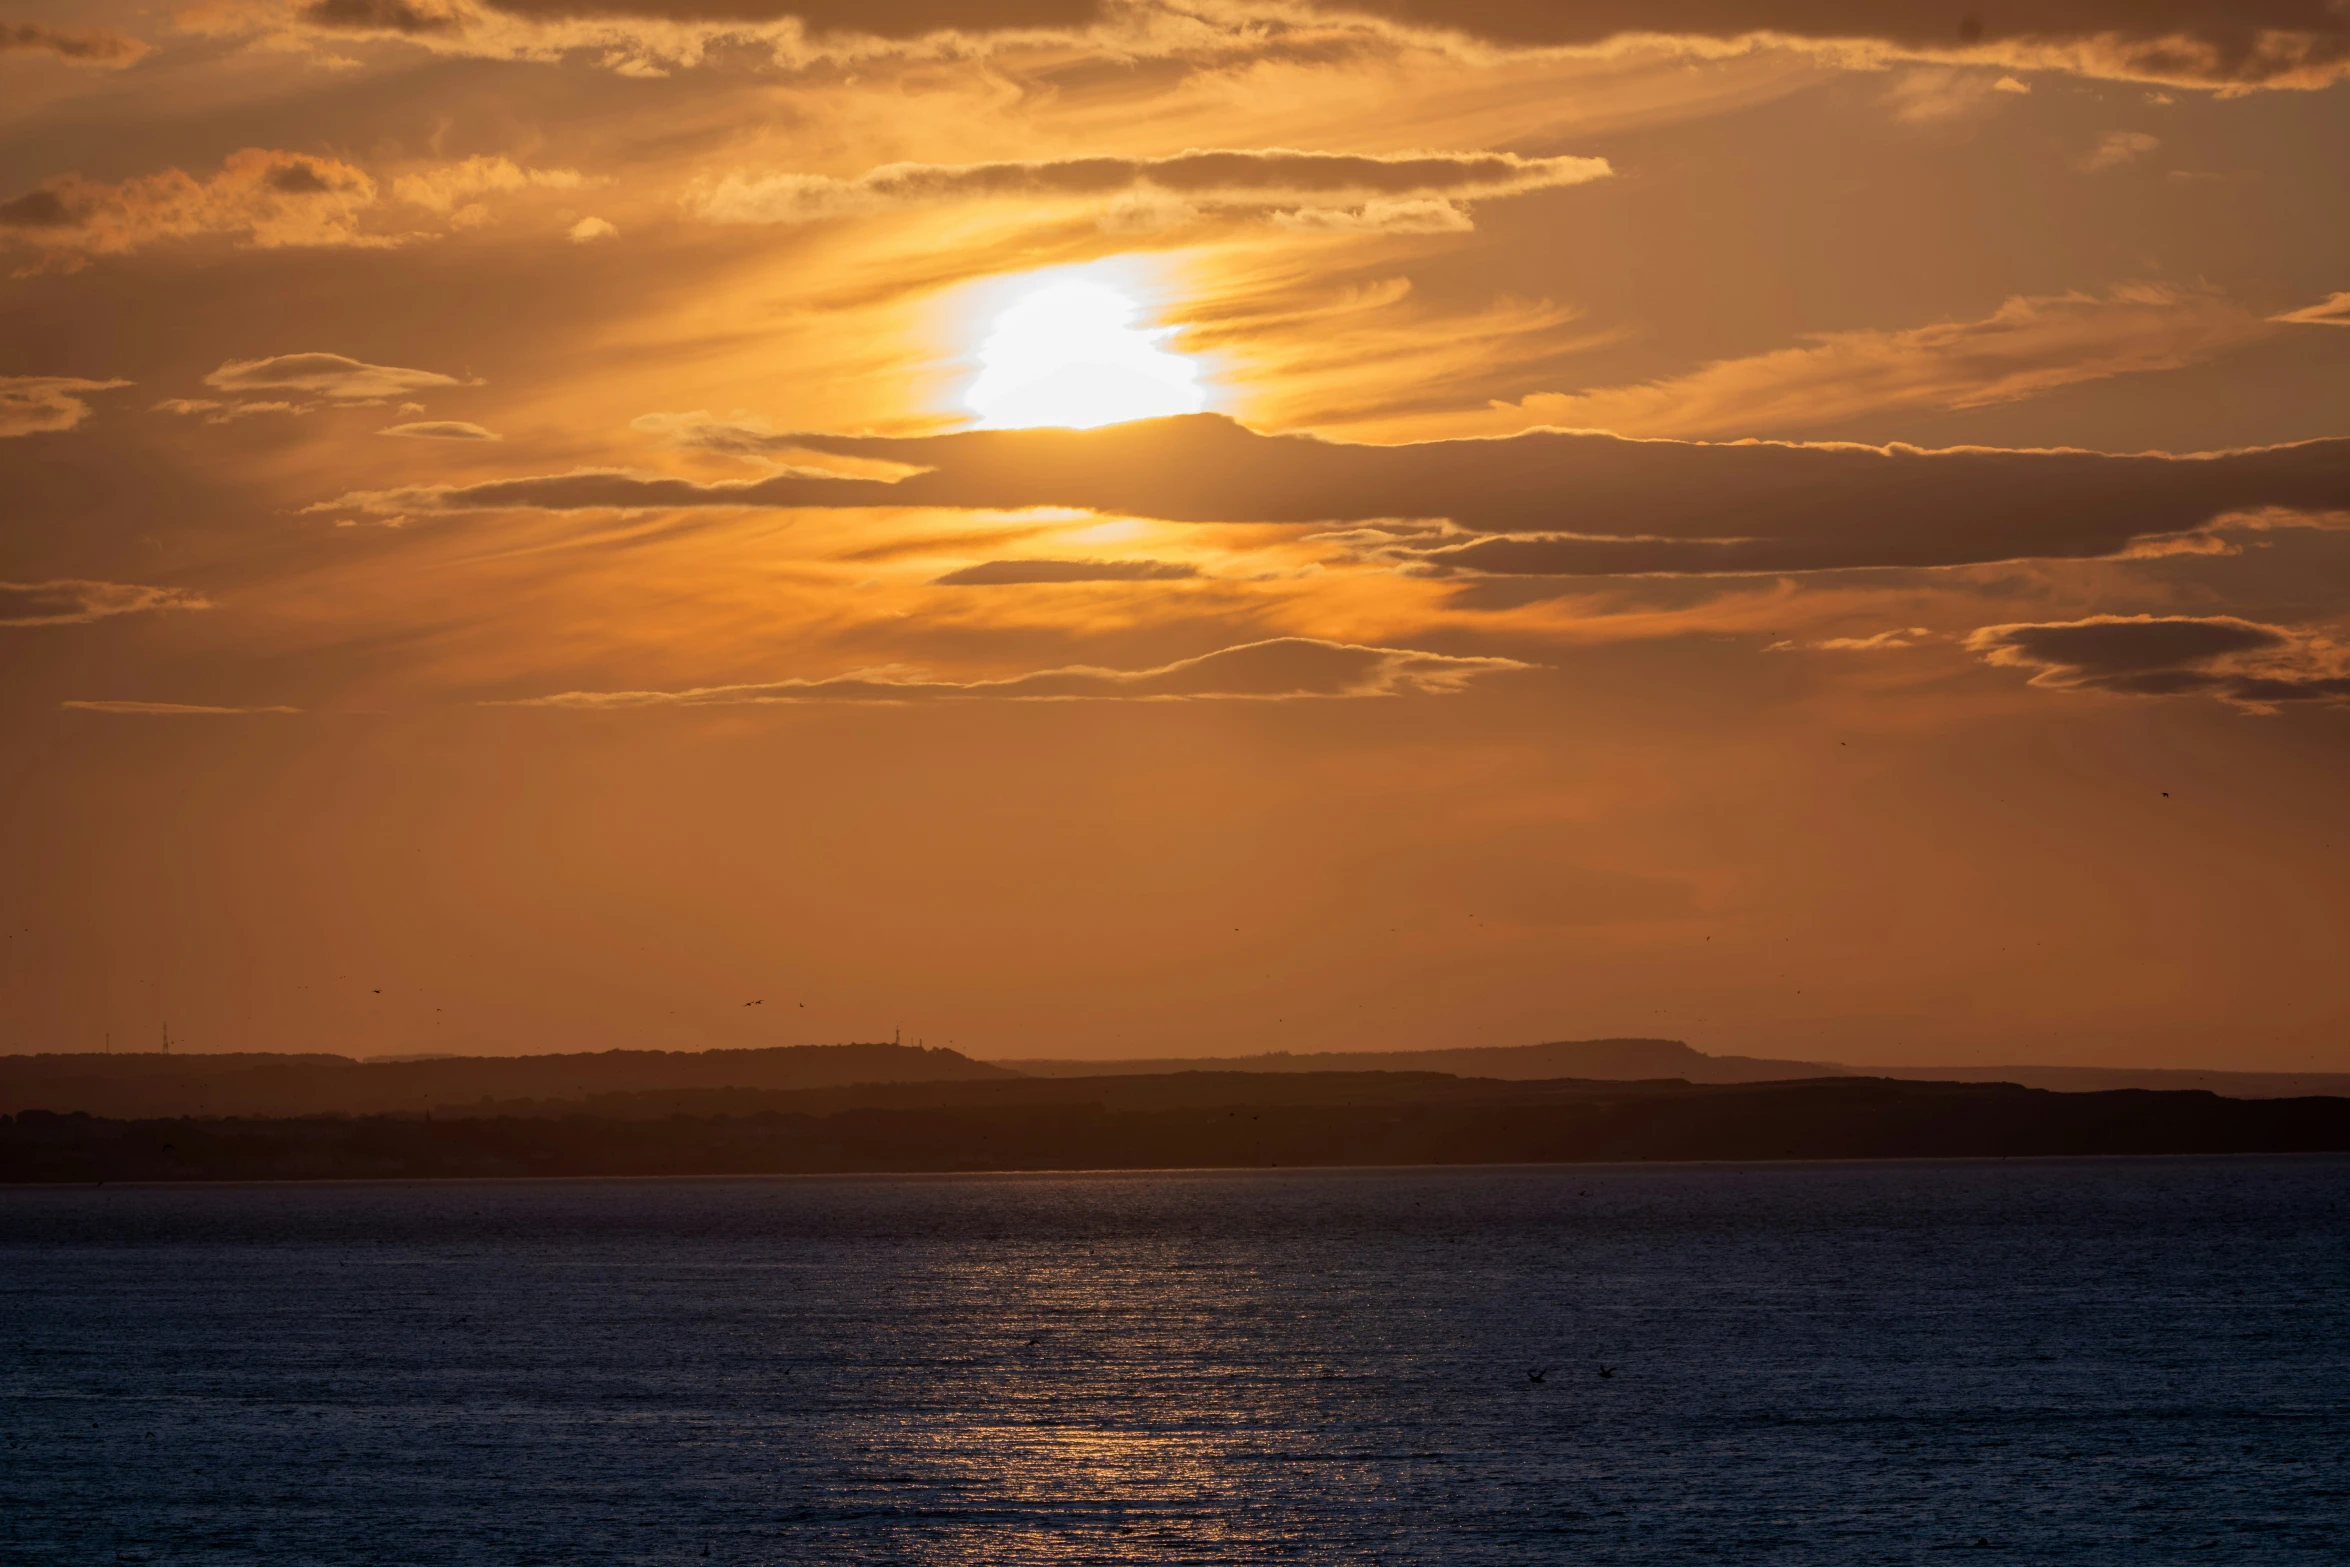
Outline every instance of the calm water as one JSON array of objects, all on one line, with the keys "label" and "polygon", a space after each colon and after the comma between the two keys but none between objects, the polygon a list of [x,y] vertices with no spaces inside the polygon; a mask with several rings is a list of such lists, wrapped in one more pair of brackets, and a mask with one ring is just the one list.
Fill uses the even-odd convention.
[{"label": "calm water", "polygon": [[336,1563],[937,1562],[1943,1562],[2350,1561],[2350,1161],[2302,1159],[194,1188],[0,1189],[0,1561]]}]

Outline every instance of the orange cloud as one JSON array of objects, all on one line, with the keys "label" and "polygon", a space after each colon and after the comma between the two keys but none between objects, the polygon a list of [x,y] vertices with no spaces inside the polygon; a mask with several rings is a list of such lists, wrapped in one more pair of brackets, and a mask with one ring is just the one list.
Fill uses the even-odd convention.
[{"label": "orange cloud", "polygon": [[66,377],[0,377],[0,439],[72,430],[88,418],[92,410],[80,394],[111,389],[133,384],[124,380],[94,380]]},{"label": "orange cloud", "polygon": [[228,361],[204,377],[206,385],[226,392],[299,391],[335,401],[370,403],[428,390],[482,384],[437,372],[372,364],[333,353],[308,352],[274,356],[250,361]]},{"label": "orange cloud", "polygon": [[2270,318],[2278,322],[2340,326],[2350,326],[2350,292],[2337,292],[2321,303]]},{"label": "orange cloud", "polygon": [[175,168],[107,185],[66,174],[0,206],[0,242],[33,249],[69,269],[91,255],[125,253],[162,240],[214,235],[233,236],[254,247],[386,245],[399,241],[361,234],[359,215],[376,200],[376,183],[361,170],[338,159],[248,147],[229,156],[218,174],[203,180]]}]

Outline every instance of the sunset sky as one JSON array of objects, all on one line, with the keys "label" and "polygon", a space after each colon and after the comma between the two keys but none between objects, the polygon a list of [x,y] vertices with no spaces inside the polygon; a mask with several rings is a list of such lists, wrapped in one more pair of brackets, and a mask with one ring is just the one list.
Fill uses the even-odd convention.
[{"label": "sunset sky", "polygon": [[30,0],[0,15],[0,1050],[182,1049],[504,1053],[925,1039],[983,1056],[1223,1054],[1671,1035],[1705,1050],[1889,1063],[2099,1063],[2350,1071],[2350,7],[2341,0],[2055,0],[2021,6],[1809,0],[865,0]]}]

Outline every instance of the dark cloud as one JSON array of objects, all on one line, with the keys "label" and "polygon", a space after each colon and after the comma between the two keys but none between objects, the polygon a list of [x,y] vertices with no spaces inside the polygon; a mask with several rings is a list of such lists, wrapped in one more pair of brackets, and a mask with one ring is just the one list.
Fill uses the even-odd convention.
[{"label": "dark cloud", "polygon": [[934,585],[973,586],[1156,581],[1194,579],[1200,575],[1196,567],[1187,564],[1142,560],[1055,560],[1031,559],[990,561],[957,570],[935,579]]},{"label": "dark cloud", "polygon": [[297,195],[311,195],[328,193],[336,188],[320,171],[316,165],[305,161],[289,163],[271,170],[265,179],[269,188],[282,193]]},{"label": "dark cloud", "polygon": [[1222,416],[1199,415],[1091,430],[976,431],[921,438],[798,436],[797,444],[815,452],[888,461],[924,470],[893,482],[792,473],[714,484],[602,471],[351,495],[314,509],[395,513],[474,509],[923,506],[998,509],[1069,507],[1176,522],[1376,523],[1386,519],[1446,519],[1454,532],[1365,530],[1354,551],[1424,572],[1525,576],[1696,575],[1958,565],[2035,558],[2092,558],[2207,528],[2228,514],[2263,507],[2300,511],[2350,510],[2350,439],[2197,456],[2109,455],[2094,452],[1747,442],[1715,444],[1545,430],[1504,438],[1373,446],[1252,432]]},{"label": "dark cloud", "polygon": [[0,23],[0,53],[24,51],[46,51],[74,63],[113,67],[130,65],[150,52],[150,45],[105,28],[66,32],[32,23]]},{"label": "dark cloud", "polygon": [[[1901,0],[1372,0],[1161,5],[1102,0],[675,0],[471,0],[478,16],[547,30],[596,24],[616,33],[687,29],[903,41],[1053,33],[1075,43],[1090,37],[1132,56],[1386,46],[1436,39],[1462,40],[1479,49],[1603,51],[1628,46],[1719,53],[1767,44],[1815,48],[1834,61],[1868,67],[1900,60],[1922,60],[2205,88],[2322,87],[2350,73],[2350,11],[2327,0],[2051,0],[2020,8],[1966,7]],[[396,0],[320,0],[311,11],[442,16],[444,6]],[[324,23],[399,30],[395,22],[345,23]]]},{"label": "dark cloud", "polygon": [[2230,617],[2099,616],[2072,622],[2009,624],[1979,628],[1965,643],[1989,663],[2034,670],[2030,684],[2046,688],[2101,691],[2136,696],[2206,695],[2257,709],[2298,701],[2350,702],[2350,658],[2328,639],[2314,633]]},{"label": "dark cloud", "polygon": [[639,0],[481,0],[486,10],[536,20],[631,18],[659,22],[769,24],[791,21],[817,33],[845,33],[884,38],[913,38],[954,31],[979,32],[1073,29],[1096,23],[1107,9],[1101,0],[893,0]]},{"label": "dark cloud", "polygon": [[1874,43],[1906,57],[1978,60],[1986,64],[2201,86],[2320,86],[2340,78],[2350,66],[2350,11],[2332,0],[2038,0],[2026,7],[1957,6],[1889,0],[1581,0],[1566,5],[1535,0],[1331,0],[1316,9],[1386,17],[1414,26],[1460,32],[1490,43],[1520,47],[1588,47],[1639,35],[1734,40],[1762,35],[1813,41]]},{"label": "dark cloud", "polygon": [[35,229],[64,227],[77,223],[78,217],[61,192],[46,188],[33,191],[0,205],[0,226]]},{"label": "dark cloud", "polygon": [[892,164],[850,179],[790,173],[730,176],[699,193],[693,205],[707,219],[729,222],[794,222],[931,203],[1017,197],[1108,197],[1127,192],[1151,192],[1212,206],[1274,208],[1406,199],[1471,200],[1584,183],[1609,175],[1606,160],[1580,157],[1528,158],[1506,153],[1427,154],[1380,157],[1289,150],[1194,150],[1162,158],[1090,157],[966,164]]},{"label": "dark cloud", "polygon": [[453,12],[432,4],[419,5],[407,0],[315,0],[299,10],[300,19],[312,25],[330,29],[360,31],[387,31],[409,36],[458,32],[462,27],[461,19]]},{"label": "dark cloud", "polygon": [[170,609],[201,609],[211,607],[201,595],[177,588],[83,580],[64,579],[35,583],[0,583],[0,628],[82,624],[119,615]]},{"label": "dark cloud", "polygon": [[1533,667],[1507,658],[1453,656],[1407,649],[1355,645],[1303,638],[1280,638],[1234,647],[1144,670],[1118,670],[1079,665],[972,683],[935,681],[898,669],[855,672],[831,678],[663,691],[571,692],[492,705],[595,709],[829,702],[906,703],[927,701],[1228,700],[1337,699],[1459,692],[1477,677]]}]

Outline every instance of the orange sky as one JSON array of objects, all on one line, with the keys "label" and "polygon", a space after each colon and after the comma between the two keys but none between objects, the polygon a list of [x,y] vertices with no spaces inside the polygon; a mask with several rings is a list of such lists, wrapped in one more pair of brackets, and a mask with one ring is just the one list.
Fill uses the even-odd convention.
[{"label": "orange sky", "polygon": [[175,1048],[486,1053],[920,1038],[985,1055],[1147,1055],[1497,1044],[1628,1032],[1851,1062],[2064,1062],[2350,1070],[2350,832],[2350,14],[2324,0],[2051,0],[2024,17],[1855,1],[1039,0],[34,0],[0,16],[0,1050]]}]

